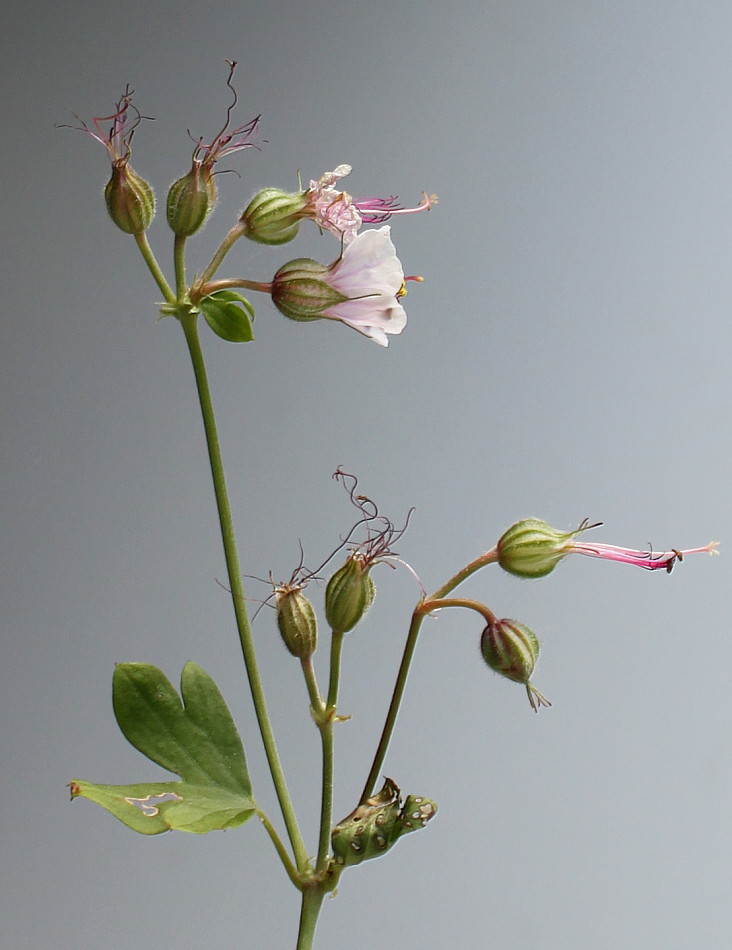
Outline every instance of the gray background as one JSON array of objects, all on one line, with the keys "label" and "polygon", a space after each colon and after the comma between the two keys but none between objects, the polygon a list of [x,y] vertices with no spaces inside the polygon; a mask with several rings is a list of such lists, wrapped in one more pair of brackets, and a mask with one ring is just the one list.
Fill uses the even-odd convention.
[{"label": "gray background", "polygon": [[[201,267],[253,190],[352,163],[349,192],[417,199],[422,188],[440,193],[441,205],[430,215],[393,222],[404,270],[426,277],[406,298],[410,324],[386,351],[332,323],[293,325],[257,296],[256,344],[230,347],[204,334],[245,571],[289,576],[301,538],[311,562],[331,549],[352,514],[329,474],[341,463],[396,521],[417,509],[400,551],[432,590],[521,516],[538,515],[565,529],[588,517],[606,522],[594,538],[631,546],[687,547],[730,537],[729,322],[732,300],[732,5],[716,2],[327,3],[24,3],[9,2],[3,33],[3,442],[2,801],[3,945],[10,948],[294,947],[298,902],[256,822],[222,835],[138,837],[88,802],[68,803],[66,781],[139,782],[162,774],[124,742],[111,715],[110,682],[114,662],[145,659],[177,681],[182,663],[193,658],[216,678],[240,725],[260,801],[275,814],[244,681],[227,596],[198,411],[182,335],[173,321],[156,322],[157,291],[130,241],[110,225],[99,194],[109,170],[101,147],[53,124],[106,113],[129,80],[142,111],[157,118],[139,131],[133,165],[163,193],[190,161],[186,130],[211,137],[227,104],[224,57],[239,59],[240,122],[261,111],[266,148],[231,159],[242,176],[222,175],[220,211],[191,249],[190,267]],[[555,704],[534,717],[521,690],[493,675],[479,660],[475,619],[452,611],[426,626],[386,770],[404,789],[436,798],[441,812],[427,830],[400,843],[391,856],[344,875],[339,894],[323,908],[317,947],[330,948],[727,948],[730,944],[729,561],[697,557],[667,576],[574,557],[543,582],[522,582],[490,569],[465,590],[535,629],[545,644],[535,681]],[[336,816],[354,807],[380,729],[416,591],[407,573],[378,570],[376,606],[345,647],[342,709],[354,718],[338,730]],[[270,613],[263,613],[255,633],[283,760],[308,840],[315,847],[319,750],[297,665],[284,654]],[[337,242],[310,227],[288,248],[237,247],[226,270],[266,280],[285,259],[307,254],[332,261]],[[167,268],[170,240],[161,221],[150,236]]]}]

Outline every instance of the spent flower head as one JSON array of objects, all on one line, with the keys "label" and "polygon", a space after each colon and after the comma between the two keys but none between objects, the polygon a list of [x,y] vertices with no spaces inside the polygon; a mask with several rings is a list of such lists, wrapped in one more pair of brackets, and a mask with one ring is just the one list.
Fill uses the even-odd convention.
[{"label": "spent flower head", "polygon": [[223,127],[209,144],[205,144],[202,137],[194,140],[195,144],[190,171],[172,184],[167,195],[166,213],[169,226],[178,237],[187,237],[196,232],[205,222],[216,202],[216,189],[214,181],[214,166],[223,157],[244,149],[259,147],[249,140],[258,127],[260,115],[238,128],[230,129],[231,116],[238,100],[237,93],[232,84],[232,79],[237,63],[227,60],[229,71],[227,84],[232,94],[232,101],[228,107]]},{"label": "spent flower head", "polygon": [[[129,164],[132,139],[137,128],[144,117],[131,102],[133,91],[129,84],[116,104],[115,110],[110,116],[92,118],[92,129],[76,115],[81,125],[79,130],[85,132],[106,148],[112,165],[112,175],[104,190],[105,202],[111,218],[122,231],[129,234],[140,234],[148,228],[154,216],[155,206],[154,196],[151,186],[134,171]],[[106,132],[101,125],[107,122],[111,123]]]},{"label": "spent flower head", "polygon": [[312,219],[320,229],[335,234],[345,246],[354,240],[362,224],[383,224],[396,214],[410,214],[429,209],[437,200],[435,195],[428,196],[424,193],[420,202],[415,208],[403,208],[394,196],[386,198],[375,197],[353,198],[350,194],[335,187],[337,181],[351,172],[351,165],[341,164],[332,171],[326,172],[316,180],[311,180],[308,189],[290,193],[277,188],[266,188],[256,193],[243,213],[241,219],[244,232],[251,240],[267,244],[281,244],[292,240],[298,232],[300,220]]},{"label": "spent flower head", "polygon": [[[80,122],[80,127],[75,126],[71,128],[87,133],[104,147],[108,152],[112,165],[128,162],[131,154],[131,144],[134,133],[143,119],[151,119],[151,117],[143,116],[132,102],[134,91],[128,84],[116,104],[114,112],[110,116],[94,117],[91,121],[92,129],[74,112],[75,118]],[[112,123],[106,131],[102,125],[108,122]]]},{"label": "spent flower head", "polygon": [[409,214],[430,209],[437,201],[436,196],[424,193],[419,204],[413,208],[405,208],[399,204],[396,195],[387,198],[373,197],[353,198],[350,194],[335,187],[336,182],[351,173],[352,167],[347,164],[340,164],[332,171],[324,173],[318,180],[311,180],[310,186],[304,193],[306,203],[300,216],[311,218],[322,230],[326,230],[342,238],[345,245],[354,240],[362,224],[383,224],[396,214]]},{"label": "spent flower head", "polygon": [[353,536],[357,529],[365,527],[365,539],[351,547],[345,562],[330,578],[326,587],[325,602],[326,617],[331,628],[341,633],[349,632],[363,617],[374,599],[375,589],[370,573],[372,567],[379,563],[385,563],[394,568],[393,560],[404,564],[391,546],[402,537],[407,529],[411,515],[410,511],[402,528],[397,528],[389,518],[380,514],[377,505],[365,495],[356,493],[358,482],[356,477],[338,468],[333,477],[345,487],[351,502],[358,510],[361,516],[349,533],[347,541]]}]

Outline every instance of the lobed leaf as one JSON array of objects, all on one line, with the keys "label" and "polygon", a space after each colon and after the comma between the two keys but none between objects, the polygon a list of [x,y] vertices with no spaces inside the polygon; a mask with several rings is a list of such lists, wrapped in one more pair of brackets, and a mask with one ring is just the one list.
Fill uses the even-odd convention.
[{"label": "lobed leaf", "polygon": [[157,834],[169,829],[198,833],[235,827],[248,819],[255,811],[243,747],[227,706],[211,677],[195,664],[189,661],[182,670],[180,697],[162,672],[152,665],[137,663],[117,664],[113,679],[113,707],[119,727],[130,743],[152,761],[179,775],[182,781],[158,782],[118,786],[100,785],[79,781],[70,782],[71,797],[85,797],[100,805],[129,827],[142,834]]}]

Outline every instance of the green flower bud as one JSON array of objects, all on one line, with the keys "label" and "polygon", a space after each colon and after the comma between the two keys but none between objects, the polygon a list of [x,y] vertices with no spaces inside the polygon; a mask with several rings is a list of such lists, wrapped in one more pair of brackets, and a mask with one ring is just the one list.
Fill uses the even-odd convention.
[{"label": "green flower bud", "polygon": [[529,518],[514,524],[503,534],[497,544],[498,562],[508,572],[520,577],[529,578],[539,578],[548,575],[560,561],[571,552],[571,543],[578,533],[585,528],[585,524],[573,532],[558,532],[541,519]]},{"label": "green flower bud", "polygon": [[275,603],[278,627],[284,643],[291,655],[303,659],[312,655],[315,651],[317,643],[317,623],[312,606],[299,587],[291,587],[284,585],[276,589]]},{"label": "green flower bud", "polygon": [[376,591],[369,572],[372,565],[364,555],[353,552],[342,567],[334,573],[328,582],[325,594],[325,610],[327,620],[332,630],[342,634],[352,630],[362,618],[372,603]]},{"label": "green flower bud", "polygon": [[321,318],[324,311],[348,300],[346,296],[335,289],[323,279],[331,268],[311,259],[303,258],[290,261],[281,267],[274,276],[271,287],[271,296],[276,307],[288,318],[299,321],[307,321]]},{"label": "green flower bud", "polygon": [[304,192],[288,193],[276,188],[264,188],[254,196],[241,216],[241,221],[245,228],[244,233],[250,239],[259,243],[271,245],[279,245],[291,241],[298,232],[302,211],[307,204],[307,198]]},{"label": "green flower bud", "polygon": [[534,633],[526,626],[516,621],[508,619],[500,619],[488,624],[482,632],[480,646],[483,658],[491,669],[511,680],[525,685],[532,708],[537,712],[539,705],[551,705],[529,681],[539,655],[539,643]]},{"label": "green flower bud", "polygon": [[104,190],[104,195],[108,212],[114,223],[124,232],[130,234],[138,234],[144,232],[153,220],[155,209],[154,195],[151,186],[131,169],[125,160],[119,160],[112,163],[112,175]]},{"label": "green flower bud", "polygon": [[420,829],[436,814],[437,805],[429,799],[417,796],[408,796],[402,807],[400,797],[400,790],[391,779],[386,778],[383,788],[334,827],[331,839],[336,864],[342,867],[358,865],[364,860],[382,855],[393,846],[400,837],[412,831]]},{"label": "green flower bud", "polygon": [[166,206],[167,223],[176,236],[187,237],[199,230],[215,205],[216,197],[216,187],[209,166],[194,160],[191,170],[172,184],[168,192]]}]

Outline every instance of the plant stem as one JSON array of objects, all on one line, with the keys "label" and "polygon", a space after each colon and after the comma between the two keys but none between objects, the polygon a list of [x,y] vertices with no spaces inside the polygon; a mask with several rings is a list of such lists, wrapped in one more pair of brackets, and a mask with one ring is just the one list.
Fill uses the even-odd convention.
[{"label": "plant stem", "polygon": [[272,292],[272,283],[251,280],[244,278],[228,278],[203,283],[197,282],[195,286],[196,296],[201,297],[214,293],[217,291],[226,289],[241,288],[269,294]]},{"label": "plant stem", "polygon": [[292,862],[279,836],[264,812],[257,808],[256,814],[262,824],[270,837],[284,867],[287,874],[291,881],[298,890],[302,889],[302,884],[297,871]]},{"label": "plant stem", "polygon": [[313,942],[319,912],[326,892],[321,884],[310,884],[303,887],[299,930],[296,950],[311,950]]},{"label": "plant stem", "polygon": [[333,630],[331,640],[329,685],[328,694],[323,719],[319,724],[322,750],[322,775],[321,808],[318,851],[316,869],[321,872],[327,866],[332,818],[333,780],[333,761],[334,757],[333,736],[340,672],[340,659],[344,633]]},{"label": "plant stem", "polygon": [[395,684],[390,705],[370,772],[366,781],[359,804],[364,804],[370,796],[381,770],[396,721],[409,670],[416,646],[420,627],[424,616],[419,610],[418,604],[413,613],[401,662]]},{"label": "plant stem", "polygon": [[[371,769],[362,792],[360,804],[364,804],[370,796],[381,771],[386,754],[396,722],[410,667],[414,654],[423,617],[441,606],[438,602],[479,569],[497,560],[497,550],[492,548],[461,569],[431,596],[420,601],[414,609],[400,666],[397,675],[390,705]],[[477,602],[452,600],[443,606],[465,606],[483,613]]]},{"label": "plant stem", "polygon": [[181,303],[186,293],[186,279],[185,258],[184,254],[185,248],[186,238],[176,235],[174,239],[174,261],[177,299]]},{"label": "plant stem", "polygon": [[203,272],[200,277],[199,283],[204,283],[209,281],[222,262],[224,258],[233,245],[244,233],[244,227],[239,221],[227,234],[216,251],[210,263]]},{"label": "plant stem", "polygon": [[133,235],[143,258],[165,299],[167,303],[171,304],[175,303],[176,297],[164,276],[151,249],[144,232]]},{"label": "plant stem", "polygon": [[308,868],[308,857],[287,788],[268,715],[246,608],[232,520],[220,448],[206,371],[197,331],[196,314],[180,318],[187,341],[194,371],[204,426],[234,612],[253,702],[261,736],[270,771],[295,858],[298,870],[303,871]]},{"label": "plant stem", "polygon": [[321,697],[319,691],[312,662],[312,656],[308,656],[300,659],[308,693],[313,717],[321,717],[324,711],[324,705]]},{"label": "plant stem", "polygon": [[497,561],[498,557],[497,549],[494,547],[479,556],[459,571],[441,587],[430,596],[427,600],[434,600],[443,598],[469,577],[481,568]]},{"label": "plant stem", "polygon": [[342,632],[332,631],[331,643],[329,685],[327,700],[327,709],[334,710],[336,706],[339,685],[340,669],[340,659],[344,635]]}]

